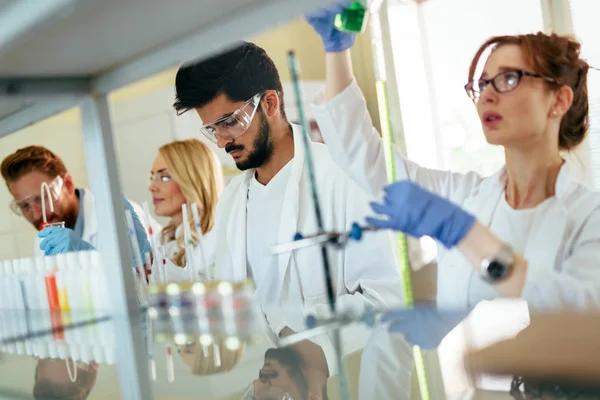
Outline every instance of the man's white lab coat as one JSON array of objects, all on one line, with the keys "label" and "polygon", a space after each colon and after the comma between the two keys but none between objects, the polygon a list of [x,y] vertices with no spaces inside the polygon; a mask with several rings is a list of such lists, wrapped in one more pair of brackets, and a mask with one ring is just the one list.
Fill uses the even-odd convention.
[{"label": "man's white lab coat", "polygon": [[[95,205],[94,194],[88,189],[78,189],[83,191],[83,204],[80,205],[80,211],[82,205],[84,212],[84,231],[81,239],[87,242],[98,248],[98,228]],[[155,231],[160,231],[160,225],[153,219],[151,217],[146,215],[142,208],[136,202],[131,202],[131,203],[143,226],[146,228],[151,224]],[[45,255],[40,248],[41,239],[36,235],[34,246],[34,257],[41,257]]]},{"label": "man's white lab coat", "polygon": [[[360,312],[366,305],[376,308],[386,308],[403,303],[399,274],[396,270],[392,236],[387,232],[365,233],[361,242],[351,242],[342,251],[330,250],[329,255],[333,285],[339,307]],[[267,319],[273,334],[277,335],[286,326],[298,330],[303,330],[304,322],[283,311],[287,305],[304,305],[320,316],[328,316],[328,302],[320,246],[278,254],[278,269],[269,274],[276,282],[276,291],[265,292],[258,286],[256,295],[260,303],[265,306]],[[215,278],[238,281],[248,279],[246,247],[246,208],[249,184],[255,170],[249,170],[239,176],[235,177],[225,189],[217,206],[216,223],[212,232],[216,235]],[[311,143],[311,147],[322,216],[325,230],[347,231],[353,222],[361,222],[370,211],[368,203],[371,197],[358,187],[333,161],[325,146],[317,143]],[[285,191],[278,236],[278,243],[290,242],[297,231],[306,235],[318,232],[300,127],[293,125],[294,151],[289,179]],[[326,354],[331,372],[335,370],[334,352],[328,340],[320,342]],[[353,335],[354,343],[347,342],[343,352],[350,352],[363,345],[366,338],[360,335]]]}]

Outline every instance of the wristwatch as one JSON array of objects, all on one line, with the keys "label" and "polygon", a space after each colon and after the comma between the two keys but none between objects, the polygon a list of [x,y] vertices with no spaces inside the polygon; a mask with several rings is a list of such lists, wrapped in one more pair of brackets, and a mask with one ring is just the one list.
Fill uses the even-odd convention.
[{"label": "wristwatch", "polygon": [[513,249],[508,244],[503,244],[498,252],[484,259],[481,263],[480,274],[483,279],[490,283],[496,283],[506,278],[510,273],[513,267],[515,258]]}]

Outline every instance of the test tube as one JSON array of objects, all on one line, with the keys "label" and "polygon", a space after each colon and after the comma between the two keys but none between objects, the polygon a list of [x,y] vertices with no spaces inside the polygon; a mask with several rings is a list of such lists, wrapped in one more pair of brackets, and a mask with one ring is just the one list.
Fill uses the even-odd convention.
[{"label": "test tube", "polygon": [[80,270],[78,260],[77,253],[71,252],[66,253],[66,265],[64,276],[65,286],[68,296],[69,309],[81,310],[83,306],[81,296],[81,283],[79,280],[79,274]]},{"label": "test tube", "polygon": [[104,348],[105,352],[105,358],[106,364],[111,365],[115,365],[116,363],[116,358],[115,349],[112,347],[106,347]]},{"label": "test tube", "polygon": [[79,349],[79,345],[75,343],[71,343],[70,346],[69,350],[71,358],[74,361],[80,361],[81,359],[81,354]]},{"label": "test tube", "polygon": [[8,291],[6,283],[7,283],[7,275],[5,274],[4,267],[5,262],[4,261],[0,261],[0,309],[5,309],[9,308],[8,305],[8,295],[7,291]]},{"label": "test tube", "polygon": [[220,368],[222,364],[221,361],[220,353],[220,349],[218,344],[213,344],[214,364],[216,368]]},{"label": "test tube", "polygon": [[133,249],[135,262],[136,264],[135,268],[143,268],[143,262],[141,258],[139,243],[136,236],[135,232],[135,228],[131,212],[128,208],[125,212],[128,228],[128,232]]},{"label": "test tube", "polygon": [[10,291],[10,295],[13,301],[13,309],[25,310],[25,302],[23,290],[21,284],[20,278],[18,273],[20,260],[13,260],[11,261],[5,261],[5,271],[7,274],[9,279],[11,292]]},{"label": "test tube", "polygon": [[[147,231],[149,238],[151,247],[151,251],[155,262],[157,267],[160,266],[160,262],[156,262],[156,259],[160,261],[160,257],[158,253],[158,247],[157,239],[153,231],[151,223],[149,221]],[[142,205],[144,211],[146,215],[150,218],[150,212],[147,200]],[[159,277],[155,277],[155,280],[158,280]],[[161,272],[156,272],[159,274]],[[157,270],[160,268],[156,268]],[[156,271],[152,271],[153,273]]]},{"label": "test tube", "polygon": [[167,374],[167,379],[169,383],[173,382],[175,379],[174,363],[173,360],[172,348],[170,344],[166,344],[166,352]]},{"label": "test tube", "polygon": [[196,203],[192,203],[192,213],[197,234],[198,238],[198,250],[200,253],[201,261],[206,275],[208,272],[208,267],[206,264],[206,260],[204,256],[203,245],[203,233],[199,215],[198,207]]},{"label": "test tube", "polygon": [[46,294],[45,277],[46,273],[45,257],[38,257],[35,261],[35,270],[36,290],[38,294],[39,307],[43,310],[49,310],[49,305],[48,300]]},{"label": "test tube", "polygon": [[67,261],[66,254],[60,254],[56,256],[56,260],[57,270],[55,274],[56,278],[56,282],[58,293],[59,306],[61,311],[69,311],[70,307],[69,308],[68,294],[66,284],[67,265]]},{"label": "test tube", "polygon": [[46,264],[45,284],[47,297],[50,311],[60,311],[60,306],[55,273],[56,272],[55,257],[53,256],[49,256],[45,258]]},{"label": "test tube", "polygon": [[193,249],[193,245],[188,219],[187,204],[183,203],[182,208],[184,236],[186,254],[186,267],[191,281],[196,281],[196,276],[193,255],[192,253]]},{"label": "test tube", "polygon": [[88,312],[93,312],[94,308],[94,304],[92,296],[92,291],[90,282],[92,269],[91,252],[87,251],[76,253],[78,256],[78,260],[73,260],[79,265],[78,272],[79,277],[78,281],[80,285],[80,295],[82,308]]},{"label": "test tube", "polygon": [[30,308],[28,299],[27,286],[27,279],[26,272],[24,268],[24,259],[18,259],[20,260],[15,260],[13,266],[15,273],[16,278],[18,282],[20,298],[21,305],[23,310],[29,310]]},{"label": "test tube", "polygon": [[28,258],[23,261],[22,265],[22,269],[25,276],[26,284],[26,293],[28,298],[27,301],[30,309],[39,309],[39,293],[37,289],[36,270],[34,259]]},{"label": "test tube", "polygon": [[164,278],[164,281],[165,283],[169,281],[168,268],[167,270],[166,263],[166,259],[164,246],[160,246],[161,259],[161,263],[160,264],[162,268],[162,274]]}]

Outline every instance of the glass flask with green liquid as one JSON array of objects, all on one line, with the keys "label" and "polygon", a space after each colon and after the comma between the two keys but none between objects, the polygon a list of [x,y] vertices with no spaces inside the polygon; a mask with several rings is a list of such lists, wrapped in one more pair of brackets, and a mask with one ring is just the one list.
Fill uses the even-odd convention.
[{"label": "glass flask with green liquid", "polygon": [[366,28],[369,14],[378,12],[383,0],[358,0],[350,2],[350,5],[345,8],[342,13],[336,15],[334,25],[338,30],[342,31],[358,33],[363,32]]}]

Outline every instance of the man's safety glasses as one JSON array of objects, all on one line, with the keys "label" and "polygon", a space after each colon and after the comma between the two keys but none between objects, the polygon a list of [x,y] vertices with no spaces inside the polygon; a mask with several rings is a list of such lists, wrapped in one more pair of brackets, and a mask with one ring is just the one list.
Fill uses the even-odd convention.
[{"label": "man's safety glasses", "polygon": [[[40,193],[35,195],[31,195],[21,199],[17,200],[12,200],[10,203],[10,207],[13,212],[18,216],[22,216],[26,215],[31,212],[34,206],[41,208],[42,203]],[[64,179],[60,176],[56,176],[49,184],[50,193],[54,202],[60,197],[64,183]]]},{"label": "man's safety glasses", "polygon": [[552,83],[557,83],[554,79],[529,72],[522,70],[510,70],[498,74],[490,79],[485,79],[481,78],[477,80],[473,80],[467,83],[464,87],[467,94],[472,100],[474,103],[478,103],[481,94],[487,87],[491,83],[495,90],[499,93],[503,93],[511,91],[517,88],[523,76],[527,76],[535,78],[540,78]]},{"label": "man's safety glasses", "polygon": [[200,130],[204,136],[214,143],[217,143],[219,137],[225,140],[233,140],[245,133],[250,126],[256,113],[259,104],[266,91],[264,91],[256,94],[237,110],[230,114],[224,116],[210,123],[203,125]]}]

